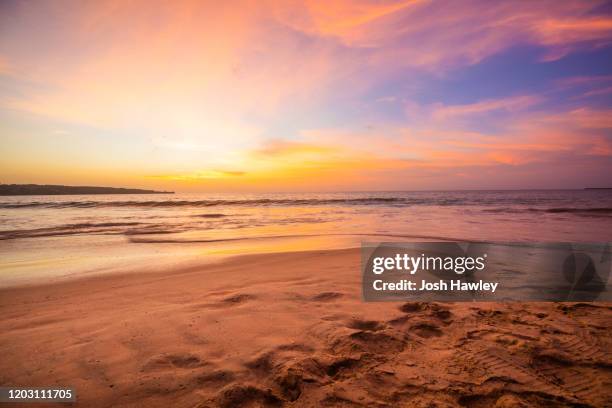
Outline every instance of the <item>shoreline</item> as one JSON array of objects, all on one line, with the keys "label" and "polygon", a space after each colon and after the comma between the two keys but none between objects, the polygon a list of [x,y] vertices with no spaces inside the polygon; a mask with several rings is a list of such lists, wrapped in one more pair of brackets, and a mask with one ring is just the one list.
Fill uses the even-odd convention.
[{"label": "shoreline", "polygon": [[[353,247],[325,250],[309,249],[301,251],[290,251],[237,254],[220,254],[208,260],[196,260],[192,257],[187,257],[184,264],[174,268],[166,264],[154,266],[141,264],[119,270],[115,268],[111,270],[91,271],[84,273],[75,273],[68,275],[58,275],[45,278],[38,276],[27,282],[11,284],[10,286],[0,286],[0,305],[4,291],[8,292],[25,290],[30,291],[43,291],[51,287],[63,290],[60,286],[87,285],[91,280],[93,284],[106,280],[115,280],[140,281],[144,278],[167,277],[184,274],[201,273],[203,269],[213,267],[234,267],[234,264],[262,258],[273,258],[279,256],[297,256],[301,255],[342,252],[357,252],[357,257],[361,248]],[[35,282],[35,280],[43,280],[43,282]],[[153,270],[145,270],[149,268]]]},{"label": "shoreline", "polygon": [[227,407],[238,406],[422,406],[445,403],[449,406],[523,404],[534,406],[581,404],[600,407],[610,396],[610,326],[612,305],[601,303],[478,303],[362,302],[361,291],[360,251],[356,248],[325,251],[307,251],[235,256],[217,263],[154,271],[104,274],[39,285],[0,289],[0,347],[5,355],[0,362],[0,386],[68,386],[76,388],[77,406]]}]

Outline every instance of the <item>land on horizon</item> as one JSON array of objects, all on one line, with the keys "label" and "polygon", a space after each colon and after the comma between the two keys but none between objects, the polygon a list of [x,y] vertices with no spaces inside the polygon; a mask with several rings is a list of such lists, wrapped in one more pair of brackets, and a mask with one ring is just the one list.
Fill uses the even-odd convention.
[{"label": "land on horizon", "polygon": [[77,186],[55,185],[21,184],[0,184],[0,196],[42,195],[68,195],[91,194],[174,194],[174,192],[168,191],[160,191],[143,189],[89,186]]}]

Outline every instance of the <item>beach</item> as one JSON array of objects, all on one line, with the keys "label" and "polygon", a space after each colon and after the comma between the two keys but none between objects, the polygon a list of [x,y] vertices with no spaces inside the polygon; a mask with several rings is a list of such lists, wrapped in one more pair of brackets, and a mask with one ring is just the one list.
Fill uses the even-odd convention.
[{"label": "beach", "polygon": [[360,290],[360,257],[358,248],[327,251],[306,251],[236,256],[214,263],[77,277],[50,283],[8,287],[0,290],[0,350],[0,383],[5,386],[70,386],[77,391],[77,406],[159,407],[310,406],[408,406],[423,407],[608,406],[612,380],[609,330],[612,319],[612,306],[608,303],[474,303],[363,302]]},{"label": "beach", "polygon": [[280,407],[449,408],[612,407],[612,2],[603,0],[463,1],[445,2],[386,0],[219,2],[186,0],[72,1],[1,0],[0,13],[0,407],[232,408]]}]

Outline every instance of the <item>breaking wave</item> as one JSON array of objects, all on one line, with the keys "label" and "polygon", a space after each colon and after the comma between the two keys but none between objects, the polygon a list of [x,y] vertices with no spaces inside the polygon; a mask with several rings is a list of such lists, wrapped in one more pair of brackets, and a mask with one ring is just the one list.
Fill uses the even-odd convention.
[{"label": "breaking wave", "polygon": [[170,207],[204,207],[227,206],[296,206],[319,205],[354,205],[399,204],[425,204],[426,200],[412,200],[404,198],[394,197],[375,197],[373,198],[331,199],[264,199],[242,200],[177,200],[157,201],[153,200],[145,201],[65,201],[61,202],[55,201],[46,202],[42,201],[35,202],[15,203],[0,203],[0,208],[8,209],[15,208],[93,208],[122,207],[143,207],[147,208]]}]

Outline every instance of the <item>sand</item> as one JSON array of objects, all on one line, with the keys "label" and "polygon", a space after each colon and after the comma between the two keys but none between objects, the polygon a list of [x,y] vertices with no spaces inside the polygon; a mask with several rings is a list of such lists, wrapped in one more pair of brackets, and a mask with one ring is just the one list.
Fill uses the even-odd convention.
[{"label": "sand", "polygon": [[77,388],[78,407],[156,407],[313,406],[422,407],[611,406],[612,360],[610,353],[611,304],[499,303],[364,303],[361,299],[358,249],[242,256],[214,265],[193,266],[186,269],[97,276],[44,285],[0,290],[0,384],[20,386],[69,386]]}]

